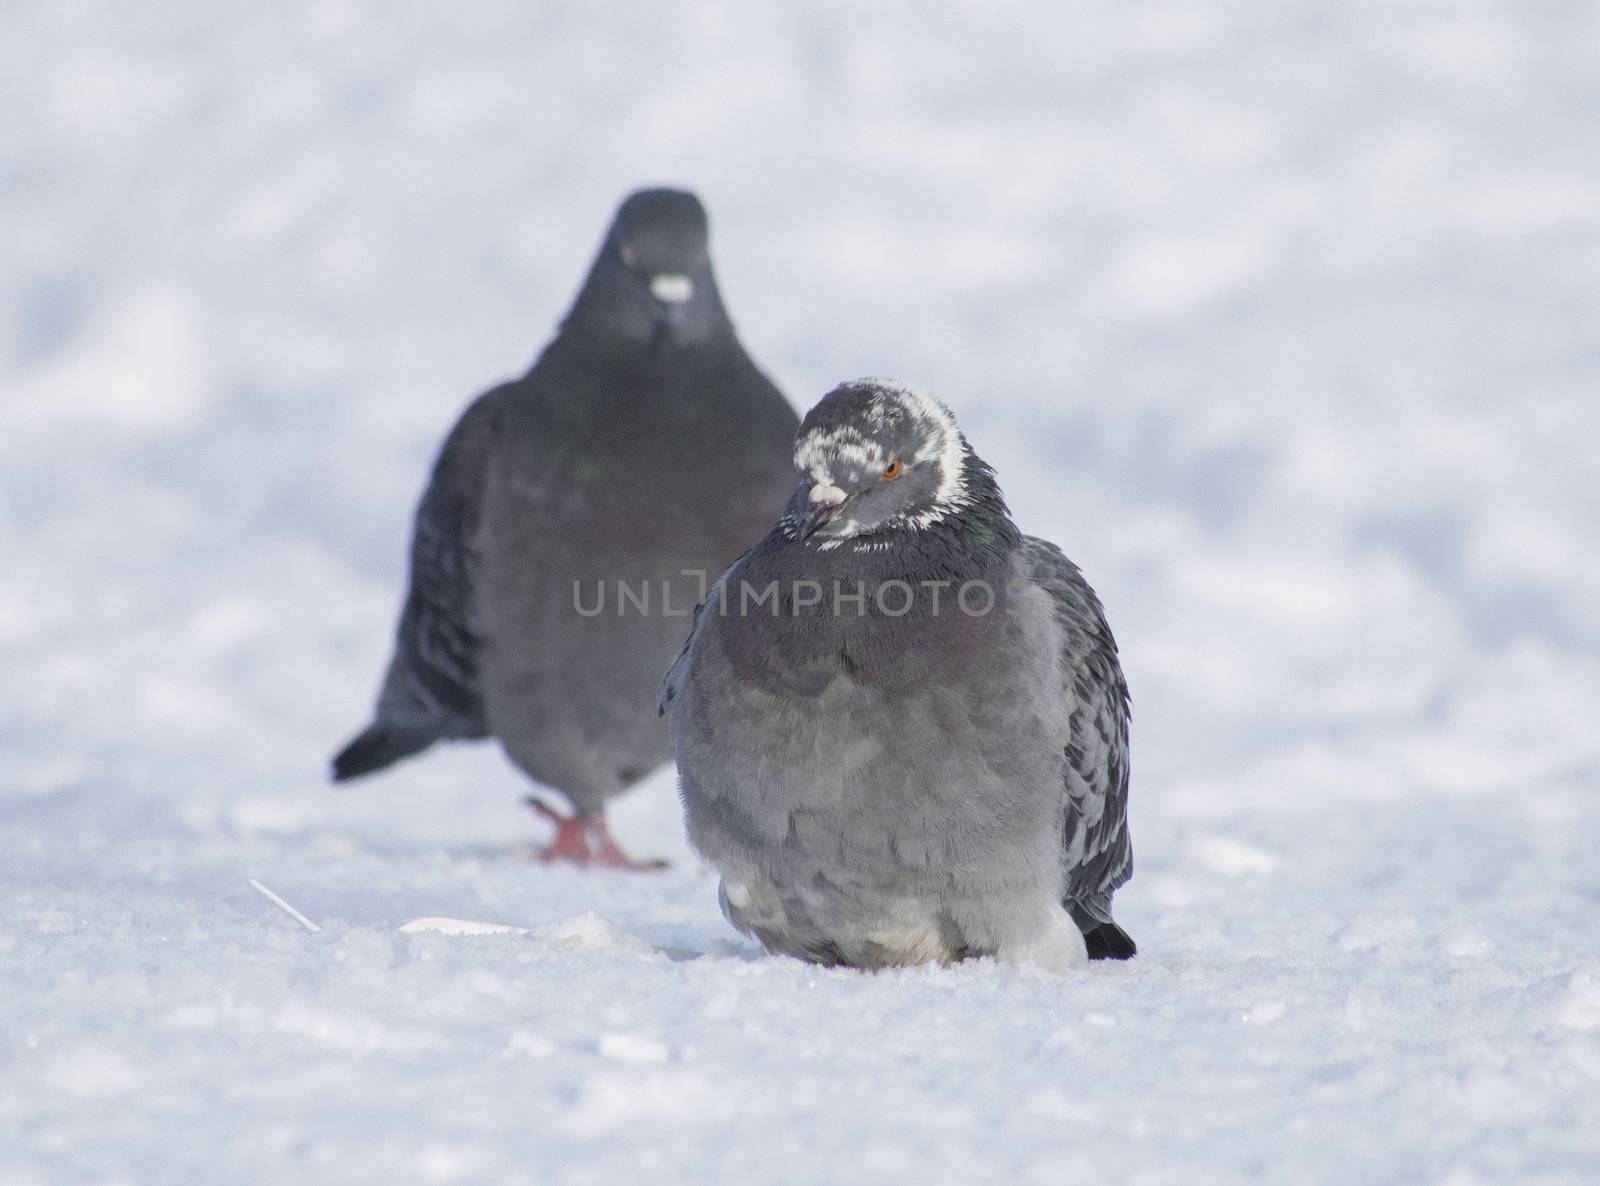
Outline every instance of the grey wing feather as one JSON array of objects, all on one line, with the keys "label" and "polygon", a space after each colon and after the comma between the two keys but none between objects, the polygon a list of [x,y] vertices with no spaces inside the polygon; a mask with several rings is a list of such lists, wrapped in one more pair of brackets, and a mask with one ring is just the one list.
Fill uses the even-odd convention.
[{"label": "grey wing feather", "polygon": [[478,570],[477,545],[498,388],[477,399],[461,417],[441,448],[433,473],[416,512],[410,559],[410,584],[397,631],[396,650],[378,699],[378,721],[407,728],[426,729],[438,738],[480,738],[488,735],[478,671],[479,628],[475,586]]},{"label": "grey wing feather", "polygon": [[685,640],[678,654],[663,676],[659,689],[658,716],[665,716],[678,693],[687,670],[690,653],[695,641],[706,605],[714,601],[722,605],[726,580],[749,552],[747,548],[718,578],[709,589],[704,599],[695,606]]},{"label": "grey wing feather", "polygon": [[1129,695],[1114,640],[1101,603],[1078,569],[1055,545],[1032,537],[1023,538],[1024,557],[1034,581],[1050,593],[1063,638],[1063,690],[1070,704],[1069,733],[1063,744],[1065,789],[1068,800],[1064,836],[1067,876],[1065,903],[1082,928],[1111,921],[1111,896],[1132,874],[1132,853],[1127,821],[1129,773]]},{"label": "grey wing feather", "polygon": [[658,717],[666,715],[681,686],[689,654],[693,644],[705,602],[696,605],[688,634],[677,656],[664,674],[660,685],[658,699]]}]

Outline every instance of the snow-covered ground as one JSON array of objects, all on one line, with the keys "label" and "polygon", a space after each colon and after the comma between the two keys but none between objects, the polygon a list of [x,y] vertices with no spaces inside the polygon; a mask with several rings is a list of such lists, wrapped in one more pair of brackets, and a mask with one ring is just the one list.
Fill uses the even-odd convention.
[{"label": "snow-covered ground", "polygon": [[[1581,2],[954,6],[950,5],[222,4],[7,1],[0,13],[0,1183],[694,1182],[1587,1183],[1600,1163],[1600,253],[1600,8]],[[711,205],[724,289],[750,348],[802,407],[842,377],[893,374],[942,393],[1001,476],[1021,525],[1063,543],[1108,602],[1135,693],[1134,880],[1116,904],[1142,955],[1063,979],[985,964],[867,976],[764,957],[718,917],[713,881],[684,848],[668,770],[620,807],[617,828],[635,848],[675,859],[663,876],[585,875],[520,859],[541,828],[517,803],[524,786],[492,749],[452,750],[337,794],[324,783],[327,754],[362,720],[388,647],[411,504],[437,440],[470,394],[525,367],[566,305],[618,197],[640,181],[691,183]],[[527,934],[400,933],[420,915],[506,922]],[[248,885],[256,877],[321,925],[310,933]]]}]

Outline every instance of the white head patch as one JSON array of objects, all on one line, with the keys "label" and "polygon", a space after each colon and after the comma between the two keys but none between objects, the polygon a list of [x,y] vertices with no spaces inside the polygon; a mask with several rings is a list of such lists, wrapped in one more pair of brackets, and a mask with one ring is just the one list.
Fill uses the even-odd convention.
[{"label": "white head patch", "polygon": [[[939,481],[930,504],[923,510],[906,515],[903,521],[916,528],[931,526],[968,504],[969,496],[965,480],[965,442],[952,414],[940,400],[916,388],[892,380],[865,379],[858,382],[877,388],[863,415],[868,430],[887,427],[893,408],[911,420],[924,443],[915,455],[903,458],[908,467],[927,463],[935,466]],[[798,442],[793,456],[796,467],[814,482],[813,499],[818,489],[837,490],[833,463],[840,462],[872,472],[886,468],[895,458],[886,454],[883,447],[855,425],[845,424],[833,428],[813,430]],[[836,539],[823,546],[838,546]]]},{"label": "white head patch", "polygon": [[669,273],[663,272],[653,276],[649,283],[650,292],[655,299],[665,304],[677,304],[685,302],[692,297],[694,290],[693,282],[689,277],[680,273]]},{"label": "white head patch", "polygon": [[813,431],[798,442],[794,456],[795,466],[819,485],[833,486],[834,477],[829,463],[834,459],[868,468],[883,468],[892,459],[886,458],[879,444],[868,440],[854,427],[846,425],[835,429]]},{"label": "white head patch", "polygon": [[943,403],[931,394],[905,384],[888,380],[869,380],[893,395],[927,433],[927,444],[911,460],[912,464],[934,461],[938,467],[940,479],[931,508],[910,517],[914,526],[923,527],[939,522],[951,513],[967,505],[969,493],[965,481],[965,443],[953,415]]}]

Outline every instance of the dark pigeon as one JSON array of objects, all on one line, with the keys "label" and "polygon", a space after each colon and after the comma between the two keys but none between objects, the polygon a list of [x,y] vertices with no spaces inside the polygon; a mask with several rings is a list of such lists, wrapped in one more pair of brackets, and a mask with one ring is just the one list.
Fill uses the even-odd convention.
[{"label": "dark pigeon", "polygon": [[516,766],[571,801],[571,818],[537,799],[529,800],[558,824],[546,857],[629,864],[604,827],[603,804],[672,756],[669,738],[654,709],[659,677],[681,644],[688,614],[710,580],[771,522],[792,484],[789,455],[798,417],[743,349],[725,312],[712,269],[705,211],[691,193],[657,188],[632,194],[622,205],[561,329],[525,376],[479,396],[448,435],[416,514],[409,586],[373,722],[332,760],[336,782],[366,775],[442,740],[496,738]]},{"label": "dark pigeon", "polygon": [[832,390],[804,419],[794,454],[803,479],[778,524],[724,573],[697,614],[689,640],[662,684],[662,710],[670,717],[690,841],[721,872],[721,906],[734,925],[775,951],[819,963],[872,968],[983,956],[1065,970],[1092,958],[1127,958],[1136,946],[1112,919],[1112,896],[1132,872],[1127,828],[1129,694],[1101,604],[1079,571],[1053,544],[1018,533],[988,466],[973,453],[946,407],[922,392],[894,383],[864,379]]}]

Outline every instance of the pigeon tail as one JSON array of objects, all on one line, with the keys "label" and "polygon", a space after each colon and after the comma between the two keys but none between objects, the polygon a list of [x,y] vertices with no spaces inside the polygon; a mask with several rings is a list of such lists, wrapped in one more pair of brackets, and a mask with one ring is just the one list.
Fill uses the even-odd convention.
[{"label": "pigeon tail", "polygon": [[334,782],[343,782],[376,772],[403,758],[413,755],[428,747],[438,738],[431,730],[403,727],[376,721],[353,739],[334,757],[332,764],[332,778]]},{"label": "pigeon tail", "polygon": [[1084,932],[1085,947],[1091,960],[1106,959],[1122,960],[1131,958],[1138,952],[1134,940],[1114,922],[1104,922]]}]

